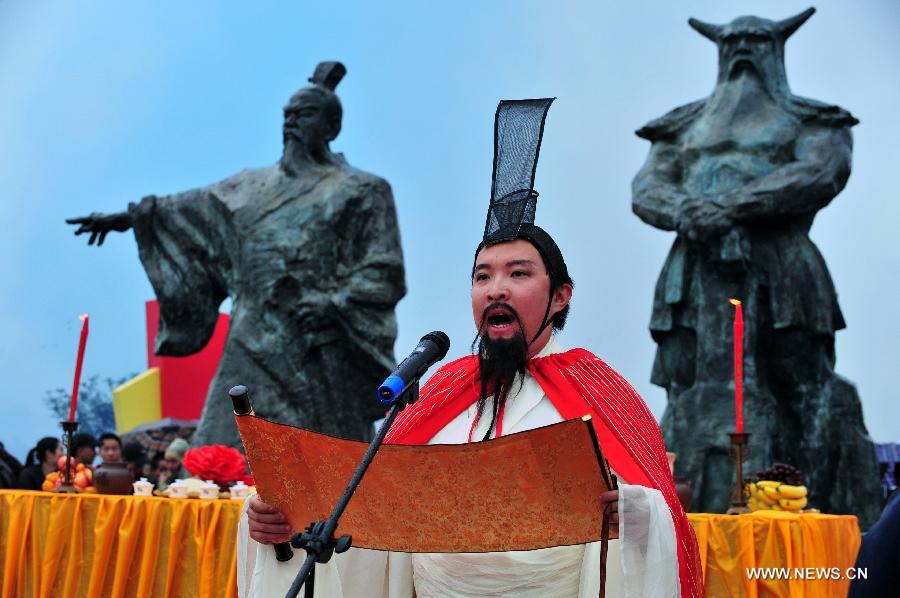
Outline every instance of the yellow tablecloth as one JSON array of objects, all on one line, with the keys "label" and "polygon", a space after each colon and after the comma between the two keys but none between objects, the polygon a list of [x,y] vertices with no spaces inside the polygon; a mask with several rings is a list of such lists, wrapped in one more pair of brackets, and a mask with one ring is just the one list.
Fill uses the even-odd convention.
[{"label": "yellow tablecloth", "polygon": [[[850,581],[847,577],[847,569],[853,567],[861,541],[857,518],[849,515],[829,515],[814,513],[795,514],[771,511],[760,511],[742,515],[688,514],[689,521],[696,532],[707,597],[774,597],[809,598],[846,596]],[[789,579],[750,580],[746,568],[790,568]],[[800,579],[794,568],[804,569],[803,575],[839,575],[842,579]],[[807,571],[807,567],[822,569],[829,571]]]},{"label": "yellow tablecloth", "polygon": [[[241,506],[239,501],[92,495],[59,495],[50,493],[0,490],[0,598],[26,596],[103,597],[163,596],[236,597],[236,532]],[[795,597],[846,596],[849,580],[779,580],[749,580],[745,568],[768,567],[839,569],[842,576],[853,566],[861,538],[855,516],[761,512],[743,515],[688,514],[697,535],[707,597]]]},{"label": "yellow tablecloth", "polygon": [[2,598],[25,597],[125,597],[161,596],[182,597],[236,597],[236,565],[235,536],[242,502],[227,500],[174,499],[86,494],[66,495],[38,492],[0,490],[0,594]]}]

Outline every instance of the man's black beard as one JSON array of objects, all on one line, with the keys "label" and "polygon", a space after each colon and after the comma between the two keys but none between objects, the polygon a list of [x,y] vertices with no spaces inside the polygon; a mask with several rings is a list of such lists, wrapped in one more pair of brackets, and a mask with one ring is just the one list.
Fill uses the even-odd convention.
[{"label": "man's black beard", "polygon": [[487,316],[496,305],[491,305],[485,311],[477,337],[473,343],[473,350],[476,342],[480,376],[480,388],[477,406],[476,426],[481,417],[489,396],[493,396],[493,405],[491,422],[483,440],[488,440],[496,425],[499,410],[505,404],[510,386],[514,383],[517,374],[524,375],[528,361],[528,345],[525,339],[524,327],[517,313],[509,305],[502,305],[512,316],[519,329],[511,338],[491,339],[485,330]]}]

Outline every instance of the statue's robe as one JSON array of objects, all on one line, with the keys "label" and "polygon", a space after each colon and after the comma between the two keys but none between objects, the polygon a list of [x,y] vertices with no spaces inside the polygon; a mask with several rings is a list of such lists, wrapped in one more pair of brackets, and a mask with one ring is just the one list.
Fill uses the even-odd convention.
[{"label": "statue's robe", "polygon": [[279,166],[245,171],[211,186],[163,197],[149,196],[130,208],[140,255],[161,307],[155,351],[160,355],[190,355],[205,346],[214,330],[220,305],[227,296],[233,299],[229,331],[219,368],[211,384],[194,444],[240,444],[227,391],[239,383],[250,388],[257,415],[334,435],[366,440],[371,434],[371,423],[382,416],[377,401],[372,400],[372,390],[393,368],[393,345],[396,335],[394,307],[405,292],[403,265],[394,204],[389,185],[384,180],[349,167],[341,159],[338,164],[313,166],[299,176],[289,176]]}]

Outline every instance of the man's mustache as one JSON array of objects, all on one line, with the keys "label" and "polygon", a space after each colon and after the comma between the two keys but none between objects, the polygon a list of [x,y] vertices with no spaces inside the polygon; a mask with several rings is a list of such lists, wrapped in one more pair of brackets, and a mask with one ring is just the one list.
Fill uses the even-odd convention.
[{"label": "man's mustache", "polygon": [[481,320],[478,329],[479,334],[482,333],[490,317],[498,312],[502,312],[508,314],[518,325],[520,330],[524,333],[524,327],[521,318],[515,309],[511,305],[500,302],[492,302],[483,311]]},{"label": "man's mustache", "polygon": [[501,310],[509,314],[512,319],[517,323],[520,332],[523,338],[525,338],[525,332],[523,323],[519,315],[513,307],[505,303],[499,302],[493,302],[484,309],[475,337],[471,345],[470,349],[473,354],[481,354],[478,348],[480,339],[483,339],[488,318],[495,312]]}]

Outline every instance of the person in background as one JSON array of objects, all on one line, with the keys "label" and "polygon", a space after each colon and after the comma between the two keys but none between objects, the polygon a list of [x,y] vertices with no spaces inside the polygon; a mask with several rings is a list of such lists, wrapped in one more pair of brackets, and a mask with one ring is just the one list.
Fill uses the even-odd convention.
[{"label": "person in background", "polygon": [[22,464],[13,456],[7,452],[2,442],[0,442],[0,489],[11,489],[16,487],[17,483],[17,479],[19,474],[23,468]]},{"label": "person in background", "polygon": [[181,477],[186,477],[182,475],[182,462],[187,451],[191,448],[189,443],[184,438],[175,438],[164,453],[164,459],[168,468],[173,474],[177,474]]},{"label": "person in background", "polygon": [[164,488],[176,479],[186,477],[186,473],[182,468],[182,462],[186,453],[190,449],[190,445],[184,438],[176,438],[168,447],[164,454],[163,459],[160,463],[158,478],[158,487]]},{"label": "person in background", "polygon": [[170,484],[175,480],[174,472],[172,472],[168,469],[168,465],[165,459],[161,455],[156,473],[155,488],[160,491],[166,490]]},{"label": "person in background", "polygon": [[142,475],[144,477],[149,481],[155,484],[158,478],[160,469],[160,465],[163,459],[163,453],[156,452],[151,455],[148,461],[144,464]]},{"label": "person in background", "polygon": [[77,463],[81,463],[88,467],[92,467],[96,456],[96,452],[97,442],[94,436],[88,433],[79,433],[74,435],[72,442],[72,453]]},{"label": "person in background", "polygon": [[147,460],[146,451],[143,445],[136,441],[132,441],[125,444],[122,450],[122,459],[126,464],[134,480],[137,481],[142,475],[143,467]]},{"label": "person in background", "polygon": [[62,445],[56,437],[44,437],[29,452],[26,459],[25,467],[19,472],[17,487],[24,490],[40,490],[47,474],[57,470],[57,463],[60,457],[64,456]]},{"label": "person in background", "polygon": [[102,462],[117,462],[122,461],[122,446],[121,439],[115,434],[108,432],[101,435],[99,439],[99,452]]},{"label": "person in background", "polygon": [[[897,558],[900,553],[900,492],[895,490],[889,498],[886,506],[877,522],[863,537],[855,565],[857,574],[850,584],[848,598],[876,598],[892,595],[900,583],[900,570],[897,566]],[[865,578],[860,574],[865,571]]]},{"label": "person in background", "polygon": [[0,489],[8,489],[15,488],[17,480],[17,475],[9,465],[4,461],[0,459]]}]

